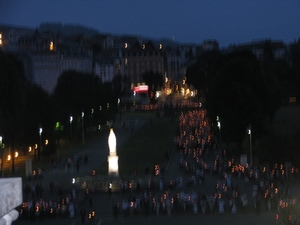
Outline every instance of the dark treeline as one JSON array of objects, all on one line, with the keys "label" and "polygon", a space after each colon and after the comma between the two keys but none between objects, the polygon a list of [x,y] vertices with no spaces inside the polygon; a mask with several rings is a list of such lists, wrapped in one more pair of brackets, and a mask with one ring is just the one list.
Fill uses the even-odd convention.
[{"label": "dark treeline", "polygon": [[[253,148],[255,156],[261,161],[282,162],[286,160],[290,160],[300,165],[300,161],[294,157],[300,146],[299,141],[294,137],[283,138],[279,139],[277,134],[272,133],[272,125],[275,114],[279,108],[288,103],[290,97],[300,98],[300,73],[299,54],[300,44],[291,47],[293,50],[292,59],[288,62],[282,59],[275,59],[274,52],[269,42],[266,42],[262,56],[258,59],[252,52],[245,50],[237,50],[226,54],[219,51],[208,51],[199,56],[196,63],[187,69],[186,75],[188,84],[193,86],[198,92],[198,96],[205,97],[205,105],[212,121],[216,123],[216,117],[218,116],[221,122],[221,131],[215,126],[216,137],[220,131],[223,143],[233,143],[238,144],[234,154],[238,155],[244,152],[249,154],[249,136],[246,131],[250,124],[252,125],[253,141]],[[295,135],[300,132],[295,131]]]},{"label": "dark treeline", "polygon": [[[5,148],[10,148],[12,152],[16,148],[27,152],[28,146],[32,146],[36,143],[39,143],[39,130],[40,126],[43,128],[42,133],[44,139],[49,139],[49,143],[55,143],[57,139],[70,136],[70,116],[73,116],[72,127],[73,136],[81,137],[82,127],[82,112],[84,112],[84,128],[85,132],[91,132],[96,131],[98,125],[102,125],[115,118],[115,114],[118,112],[117,96],[113,94],[113,83],[102,83],[97,76],[89,74],[85,74],[74,71],[67,71],[62,73],[59,78],[53,93],[49,94],[43,90],[40,86],[31,83],[26,80],[22,63],[14,55],[0,52],[0,134],[3,138],[5,144]],[[56,150],[55,146],[48,145],[49,153]]]}]

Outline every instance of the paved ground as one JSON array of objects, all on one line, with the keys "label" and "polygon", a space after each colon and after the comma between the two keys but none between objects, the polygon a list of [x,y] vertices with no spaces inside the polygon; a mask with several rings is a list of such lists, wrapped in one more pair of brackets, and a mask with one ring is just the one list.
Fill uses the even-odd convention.
[{"label": "paved ground", "polygon": [[[94,224],[100,225],[117,224],[129,224],[133,225],[138,224],[170,224],[174,225],[179,224],[190,224],[190,225],[202,223],[215,224],[228,224],[232,225],[244,223],[244,225],[261,224],[276,224],[275,217],[276,212],[267,212],[263,206],[260,214],[256,214],[249,204],[247,212],[244,212],[238,207],[236,215],[232,215],[228,212],[222,215],[215,214],[213,215],[201,215],[200,213],[193,215],[192,210],[183,213],[173,214],[169,217],[164,214],[158,216],[153,213],[147,215],[135,215],[131,217],[124,217],[120,215],[115,219],[113,215],[113,202],[121,202],[127,196],[123,196],[119,193],[114,193],[110,196],[106,193],[91,194],[93,205],[95,211]],[[56,174],[53,170],[48,170],[43,179],[39,181],[44,188],[43,199],[51,199],[54,197],[50,192],[49,185],[50,181],[61,182],[71,181],[73,176],[79,176],[90,175],[92,170],[107,160],[108,150],[107,137],[108,139],[108,130],[97,136],[94,140],[86,144],[77,151],[77,155],[88,155],[88,165],[80,165],[79,174],[75,169],[66,171],[63,167],[58,166]],[[179,167],[180,154],[175,149],[170,157],[170,160],[163,177],[164,184],[168,183],[170,179],[174,179],[181,174],[185,184],[189,175]],[[217,176],[207,173],[204,183],[195,185],[188,188],[184,187],[185,191],[194,191],[198,193],[210,195],[214,192],[214,188],[217,180]],[[123,131],[120,123],[116,123],[114,129],[117,139],[117,148],[127,141],[131,137],[132,133]],[[67,218],[63,219],[47,220],[42,221],[43,224],[54,224],[58,225],[63,224],[67,225],[69,224],[73,225],[82,224],[80,220],[80,215],[72,219]],[[243,180],[236,177],[233,179],[239,186],[240,190],[246,193],[249,199],[252,193],[252,184],[245,184]],[[17,220],[12,224],[41,224],[40,220],[32,221]],[[136,132],[141,129],[145,121],[140,120],[136,127]],[[85,207],[88,211],[90,202],[86,201],[78,207]],[[127,125],[131,121],[136,120],[133,118],[127,118]],[[38,181],[31,181],[30,184],[36,183]],[[85,224],[88,224],[87,219]]]}]

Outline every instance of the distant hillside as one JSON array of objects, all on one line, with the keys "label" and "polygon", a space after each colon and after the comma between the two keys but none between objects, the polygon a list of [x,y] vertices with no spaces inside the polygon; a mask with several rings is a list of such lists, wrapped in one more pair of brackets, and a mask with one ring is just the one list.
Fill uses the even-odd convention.
[{"label": "distant hillside", "polygon": [[7,24],[0,23],[0,29],[2,30],[6,30],[15,29],[22,33],[30,32],[34,31],[35,28],[28,27],[15,25]]},{"label": "distant hillside", "polygon": [[[71,36],[82,35],[82,34],[86,37],[93,37],[99,35],[109,35],[117,37],[132,36],[138,36],[140,35],[118,34],[113,34],[101,32],[94,28],[86,26],[79,24],[63,24],[60,22],[42,22],[38,28],[43,34],[43,32],[47,33],[50,32],[55,34],[55,33],[59,32],[64,36]],[[142,37],[144,36],[140,37],[144,40],[151,40],[156,47],[157,45],[161,44],[165,47],[171,47],[175,48],[179,46],[180,42],[174,41],[170,38],[164,38],[158,39],[150,37]],[[37,27],[27,27],[9,24],[1,24],[0,22],[0,29],[8,30],[13,28],[23,33],[27,32],[28,33],[33,33]]]},{"label": "distant hillside", "polygon": [[80,34],[84,34],[86,36],[93,36],[99,34],[100,34],[100,32],[93,28],[88,27],[83,25],[77,24],[64,24],[60,23],[44,22],[46,23],[41,23],[41,24],[39,28],[41,32],[45,32],[48,31],[56,33],[59,31],[62,32],[63,36],[71,36]]}]

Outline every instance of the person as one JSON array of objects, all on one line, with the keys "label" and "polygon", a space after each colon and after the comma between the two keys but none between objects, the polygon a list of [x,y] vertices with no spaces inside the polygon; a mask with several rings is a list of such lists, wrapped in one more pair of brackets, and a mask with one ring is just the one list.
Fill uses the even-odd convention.
[{"label": "person", "polygon": [[50,190],[51,196],[53,194],[54,190],[54,183],[51,179],[49,186],[50,186]]},{"label": "person", "polygon": [[117,218],[119,206],[119,203],[118,202],[114,202],[113,205],[113,213],[115,218]]},{"label": "person", "polygon": [[57,171],[57,164],[54,160],[53,165],[53,170],[55,174]]},{"label": "person", "polygon": [[89,222],[90,224],[94,224],[94,220],[95,212],[93,209],[92,211],[90,211],[89,215],[88,213]]},{"label": "person", "polygon": [[161,178],[159,184],[160,191],[164,190],[163,189],[163,182]]},{"label": "person", "polygon": [[72,200],[75,200],[76,198],[76,192],[74,188],[73,187],[71,192],[72,196]]},{"label": "person", "polygon": [[85,208],[81,208],[80,215],[81,213],[81,221],[83,225],[85,222],[86,211]]},{"label": "person", "polygon": [[167,209],[167,215],[170,216],[171,216],[171,201],[170,197],[167,197],[166,203]]},{"label": "person", "polygon": [[236,214],[236,204],[234,200],[232,203],[231,212],[231,214]]},{"label": "person", "polygon": [[76,168],[78,174],[79,172],[79,160],[77,160],[76,163]]},{"label": "person", "polygon": [[74,218],[75,215],[74,206],[72,202],[70,202],[69,206],[68,210],[69,208],[69,212],[70,218]]},{"label": "person", "polygon": [[193,209],[195,216],[198,212],[198,208],[197,201],[195,201],[193,207]]},{"label": "person", "polygon": [[89,196],[89,208],[90,210],[93,206],[93,201],[91,196]]},{"label": "person", "polygon": [[224,214],[224,202],[223,198],[220,198],[218,203],[219,205],[219,214]]},{"label": "person", "polygon": [[113,183],[109,182],[108,187],[108,192],[109,198],[111,196],[112,190],[112,184]]}]

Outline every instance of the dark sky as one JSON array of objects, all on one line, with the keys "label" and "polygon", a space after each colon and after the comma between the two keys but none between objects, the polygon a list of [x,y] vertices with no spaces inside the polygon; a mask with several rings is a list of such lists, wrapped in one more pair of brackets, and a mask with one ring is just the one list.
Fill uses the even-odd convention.
[{"label": "dark sky", "polygon": [[221,47],[226,47],[230,44],[236,44],[250,42],[254,40],[269,38],[273,40],[282,40],[286,43],[290,43],[296,40],[300,37],[300,0],[0,0],[0,23],[33,27],[37,27],[43,22],[60,22],[63,24],[79,24],[94,28],[100,32],[116,34],[122,34],[139,35],[154,38],[168,38],[183,43],[202,43],[203,40],[210,39],[215,39],[219,41]]}]

